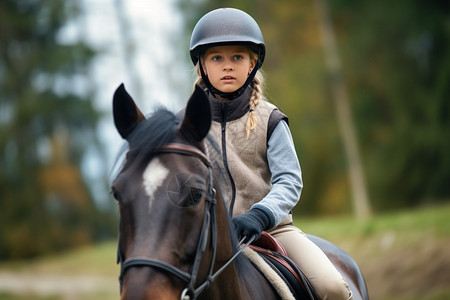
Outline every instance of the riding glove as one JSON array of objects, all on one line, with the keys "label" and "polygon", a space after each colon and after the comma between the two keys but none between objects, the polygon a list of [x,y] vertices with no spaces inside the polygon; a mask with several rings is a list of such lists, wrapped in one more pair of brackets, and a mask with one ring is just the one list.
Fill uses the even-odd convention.
[{"label": "riding glove", "polygon": [[247,237],[247,240],[253,236],[255,236],[256,241],[260,236],[262,231],[268,229],[270,223],[270,219],[268,215],[262,210],[257,208],[252,208],[249,212],[233,217],[232,221],[235,227],[236,232],[239,238],[239,239],[243,237]]}]

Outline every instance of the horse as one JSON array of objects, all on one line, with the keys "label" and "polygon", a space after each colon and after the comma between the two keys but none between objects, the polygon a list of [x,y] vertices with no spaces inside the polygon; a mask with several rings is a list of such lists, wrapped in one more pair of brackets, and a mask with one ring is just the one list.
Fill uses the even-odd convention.
[{"label": "horse", "polygon": [[[118,203],[120,216],[117,261],[121,266],[119,279],[122,299],[216,299],[280,299],[279,295],[263,275],[241,251],[249,242],[241,247],[231,222],[231,218],[222,196],[220,181],[221,176],[213,159],[214,148],[206,144],[211,123],[211,113],[208,100],[202,89],[196,87],[188,101],[182,118],[162,107],[146,118],[121,83],[113,95],[113,116],[116,129],[128,145],[128,151],[120,169],[112,182],[111,193]],[[310,236],[313,241],[327,254],[348,282],[355,299],[368,299],[367,289],[362,274],[354,260],[340,248],[321,238]]]}]

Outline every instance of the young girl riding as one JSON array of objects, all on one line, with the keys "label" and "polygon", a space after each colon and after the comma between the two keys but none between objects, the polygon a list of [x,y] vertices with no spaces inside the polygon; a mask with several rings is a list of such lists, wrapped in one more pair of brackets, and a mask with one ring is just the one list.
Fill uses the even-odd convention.
[{"label": "young girl riding", "polygon": [[190,45],[190,55],[199,76],[196,84],[202,87],[207,92],[211,105],[213,121],[210,134],[219,147],[222,171],[228,176],[226,191],[224,198],[233,217],[232,221],[240,237],[259,237],[262,231],[267,231],[283,245],[289,257],[300,267],[314,287],[316,294],[322,299],[353,299],[347,283],[322,251],[299,229],[293,225],[292,209],[298,202],[303,185],[300,166],[288,124],[288,118],[275,106],[265,100],[262,89],[263,79],[260,69],[264,61],[266,50],[261,30],[253,18],[241,10],[230,8],[223,8],[209,12],[198,21],[192,33]]}]

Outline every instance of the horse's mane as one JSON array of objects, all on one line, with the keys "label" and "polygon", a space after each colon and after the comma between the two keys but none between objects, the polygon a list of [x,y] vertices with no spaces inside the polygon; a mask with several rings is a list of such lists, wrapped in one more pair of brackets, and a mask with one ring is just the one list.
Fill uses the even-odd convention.
[{"label": "horse's mane", "polygon": [[130,135],[128,139],[129,147],[131,150],[138,149],[148,155],[155,151],[157,148],[174,140],[176,133],[176,127],[179,123],[175,115],[165,108],[161,107],[150,115],[147,119],[139,123]]},{"label": "horse's mane", "polygon": [[[146,160],[150,159],[158,148],[173,141],[176,135],[176,126],[180,123],[175,114],[164,107],[159,107],[144,120],[139,123],[133,130],[127,138],[127,141],[120,151],[113,168],[117,172],[112,176],[113,180],[123,168],[125,162],[120,160],[120,158],[126,156],[123,154],[132,155],[133,157],[133,164],[137,165],[141,164],[144,159]],[[121,167],[117,167],[120,162]]]}]

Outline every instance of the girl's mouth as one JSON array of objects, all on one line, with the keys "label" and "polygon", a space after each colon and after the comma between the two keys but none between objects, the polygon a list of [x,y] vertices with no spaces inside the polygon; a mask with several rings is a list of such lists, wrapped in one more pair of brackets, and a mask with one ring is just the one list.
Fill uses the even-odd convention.
[{"label": "girl's mouth", "polygon": [[232,80],[235,78],[231,76],[225,76],[220,79],[225,80]]}]

